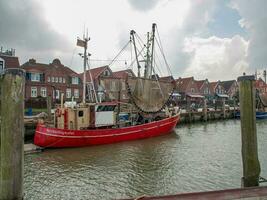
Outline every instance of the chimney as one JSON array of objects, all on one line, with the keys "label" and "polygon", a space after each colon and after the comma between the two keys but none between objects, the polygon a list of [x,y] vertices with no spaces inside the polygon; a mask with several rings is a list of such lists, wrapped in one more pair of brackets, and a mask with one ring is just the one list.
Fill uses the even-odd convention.
[{"label": "chimney", "polygon": [[36,64],[36,60],[32,58],[30,60],[29,58],[29,63],[32,64]]}]

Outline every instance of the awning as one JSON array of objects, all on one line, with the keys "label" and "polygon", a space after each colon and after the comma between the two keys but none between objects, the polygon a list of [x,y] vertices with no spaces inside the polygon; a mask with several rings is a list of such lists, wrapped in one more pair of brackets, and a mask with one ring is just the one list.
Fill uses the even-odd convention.
[{"label": "awning", "polygon": [[204,98],[204,96],[196,94],[187,94],[188,97],[195,98]]},{"label": "awning", "polygon": [[225,94],[218,94],[216,93],[217,96],[221,98],[229,98],[229,96]]}]

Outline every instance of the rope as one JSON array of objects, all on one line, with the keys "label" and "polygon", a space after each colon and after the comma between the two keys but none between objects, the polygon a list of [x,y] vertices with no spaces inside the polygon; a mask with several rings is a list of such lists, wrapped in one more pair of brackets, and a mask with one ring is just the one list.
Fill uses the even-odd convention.
[{"label": "rope", "polygon": [[123,52],[125,48],[129,45],[130,41],[129,40],[126,44],[119,52],[114,58],[108,66],[111,66],[117,57]]},{"label": "rope", "polygon": [[168,70],[169,70],[169,72],[172,76],[172,74],[169,64],[167,62],[163,49],[161,40],[159,34],[158,29],[156,29],[159,40],[159,42],[156,37],[156,41],[162,54],[166,65]]}]

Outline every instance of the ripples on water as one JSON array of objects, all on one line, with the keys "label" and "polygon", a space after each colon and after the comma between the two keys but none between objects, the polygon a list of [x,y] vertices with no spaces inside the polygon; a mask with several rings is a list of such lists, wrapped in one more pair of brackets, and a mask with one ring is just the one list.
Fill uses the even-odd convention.
[{"label": "ripples on water", "polygon": [[[143,140],[91,147],[66,149],[51,149],[39,154],[26,155],[25,159],[25,199],[108,199],[134,197],[144,195],[162,195],[196,191],[216,190],[236,187],[240,187],[242,173],[240,121],[229,120],[205,124],[197,124],[186,126],[179,126],[174,133],[167,135]],[[258,139],[259,157],[261,165],[261,176],[267,178],[267,159],[265,154],[267,146],[267,121],[257,121]]]}]

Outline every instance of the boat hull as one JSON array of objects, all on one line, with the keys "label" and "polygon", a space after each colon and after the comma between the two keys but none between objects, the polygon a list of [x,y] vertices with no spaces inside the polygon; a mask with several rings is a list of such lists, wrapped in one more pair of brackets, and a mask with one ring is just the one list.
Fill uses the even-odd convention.
[{"label": "boat hull", "polygon": [[48,148],[49,147],[57,148],[64,147],[77,147],[107,144],[125,141],[141,139],[152,137],[169,133],[173,130],[180,119],[180,115],[176,115],[169,118],[140,125],[133,126],[120,128],[99,129],[81,130],[70,130],[60,129],[48,127],[43,124],[38,124],[35,133],[34,140],[34,144],[39,146]]},{"label": "boat hull", "polygon": [[[256,114],[256,119],[267,119],[267,112],[263,112],[257,111]],[[237,112],[235,115],[236,118],[240,118],[240,112]]]}]

